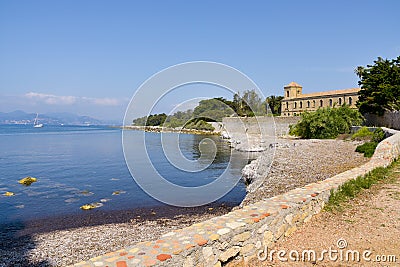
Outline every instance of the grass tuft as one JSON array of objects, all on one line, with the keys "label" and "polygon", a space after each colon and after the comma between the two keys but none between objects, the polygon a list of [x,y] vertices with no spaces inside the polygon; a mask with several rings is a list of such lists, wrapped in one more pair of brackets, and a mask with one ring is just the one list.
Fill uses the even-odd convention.
[{"label": "grass tuft", "polygon": [[339,187],[336,191],[332,189],[329,200],[324,209],[327,211],[339,211],[343,210],[343,206],[348,200],[352,199],[358,195],[362,190],[369,189],[372,185],[377,183],[387,178],[390,171],[394,163],[387,168],[380,167],[375,169],[363,176],[360,176],[355,179],[349,180]]}]

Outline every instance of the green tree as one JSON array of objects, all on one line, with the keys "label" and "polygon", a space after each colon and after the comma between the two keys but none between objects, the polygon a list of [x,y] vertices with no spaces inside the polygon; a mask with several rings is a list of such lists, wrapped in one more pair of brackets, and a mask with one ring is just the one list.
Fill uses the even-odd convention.
[{"label": "green tree", "polygon": [[202,118],[203,120],[210,121],[222,121],[222,118],[225,117],[232,115],[234,112],[232,108],[219,98],[215,98],[211,99],[203,100],[200,101],[198,106],[194,109],[193,113],[193,117],[196,118]]},{"label": "green tree", "polygon": [[252,90],[248,90],[244,91],[242,98],[242,105],[244,114],[248,116],[263,115],[265,115],[265,110],[262,103],[261,97],[257,94],[255,90],[254,89]]},{"label": "green tree", "polygon": [[361,87],[358,100],[357,105],[361,113],[371,113],[381,115],[387,110],[400,110],[400,56],[395,59],[391,60],[379,58],[375,61],[373,65],[367,65],[367,67],[357,67],[355,73],[359,76],[360,80],[358,83]]},{"label": "green tree", "polygon": [[238,91],[237,93],[233,95],[232,107],[234,112],[239,116],[243,116],[242,111],[242,109],[241,104],[242,100]]},{"label": "green tree", "polygon": [[146,126],[159,126],[163,124],[167,117],[168,116],[164,113],[160,114],[157,114],[151,115],[147,117]]},{"label": "green tree", "polygon": [[178,127],[182,127],[189,121],[193,118],[193,110],[190,109],[186,111],[178,111],[172,115],[168,116],[165,121],[164,126],[167,127],[175,128]]},{"label": "green tree", "polygon": [[268,97],[267,97],[265,101],[266,106],[266,110],[269,107],[272,113],[272,114],[276,115],[280,115],[281,111],[281,104],[284,97],[282,96],[278,96],[272,95]]},{"label": "green tree", "polygon": [[143,116],[145,117],[141,117],[134,119],[133,118],[132,124],[136,126],[144,126],[146,125],[147,117],[148,116]]},{"label": "green tree", "polygon": [[301,119],[296,125],[291,125],[289,133],[307,139],[314,138],[323,139],[336,138],[339,134],[350,133],[351,126],[356,125],[360,125],[364,120],[360,112],[357,110],[349,108],[346,104],[338,108],[321,108],[314,112],[305,112],[301,114]]}]

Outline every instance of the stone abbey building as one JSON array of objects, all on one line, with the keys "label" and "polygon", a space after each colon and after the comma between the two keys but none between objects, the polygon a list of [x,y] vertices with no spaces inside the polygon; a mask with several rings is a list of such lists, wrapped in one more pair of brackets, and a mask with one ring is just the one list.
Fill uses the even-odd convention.
[{"label": "stone abbey building", "polygon": [[300,115],[303,111],[314,111],[322,107],[338,107],[342,105],[346,104],[352,108],[357,108],[356,103],[358,99],[358,92],[361,88],[355,88],[329,91],[305,94],[302,94],[302,86],[294,82],[292,82],[284,87],[284,98],[282,101],[281,116],[296,116]]}]

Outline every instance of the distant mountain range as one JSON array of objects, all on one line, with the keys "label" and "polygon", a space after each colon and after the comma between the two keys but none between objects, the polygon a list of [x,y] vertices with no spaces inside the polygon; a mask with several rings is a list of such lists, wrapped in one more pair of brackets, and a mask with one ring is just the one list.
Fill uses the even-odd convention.
[{"label": "distant mountain range", "polygon": [[[46,114],[39,114],[39,123],[50,125],[111,125],[115,125],[119,123],[115,121],[108,121],[96,119],[88,116],[80,116],[75,114],[69,113],[48,113]],[[33,124],[37,113],[27,113],[20,110],[9,112],[9,113],[0,112],[0,124]]]}]

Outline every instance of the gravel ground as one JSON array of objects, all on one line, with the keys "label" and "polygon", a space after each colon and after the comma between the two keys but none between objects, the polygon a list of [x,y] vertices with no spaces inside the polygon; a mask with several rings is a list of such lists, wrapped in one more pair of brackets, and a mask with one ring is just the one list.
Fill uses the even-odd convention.
[{"label": "gravel ground", "polygon": [[[353,168],[359,166],[368,161],[362,154],[354,152],[359,142],[339,140],[327,140],[313,139],[309,140],[291,139],[278,139],[277,141],[274,159],[267,177],[263,172],[258,172],[253,179],[258,183],[262,181],[261,186],[248,192],[245,199],[241,205],[245,205],[286,192],[290,190],[304,185],[331,177],[337,174]],[[261,157],[268,161],[271,158],[272,154],[267,149]],[[260,168],[263,169],[262,163]]]},{"label": "gravel ground", "polygon": [[[52,218],[0,230],[0,266],[63,266],[84,260],[146,240],[155,239],[161,235],[174,229],[184,227],[203,220],[226,213],[233,207],[223,206],[207,206],[189,209],[165,208],[151,211],[147,210],[112,212],[107,213],[95,212],[85,217],[74,217]],[[279,139],[273,164],[269,173],[262,185],[254,193],[249,193],[243,203],[246,204],[287,191],[314,181],[325,179],[336,174],[362,164],[367,161],[362,155],[354,152],[356,144],[354,142],[333,140],[293,140]]]}]

